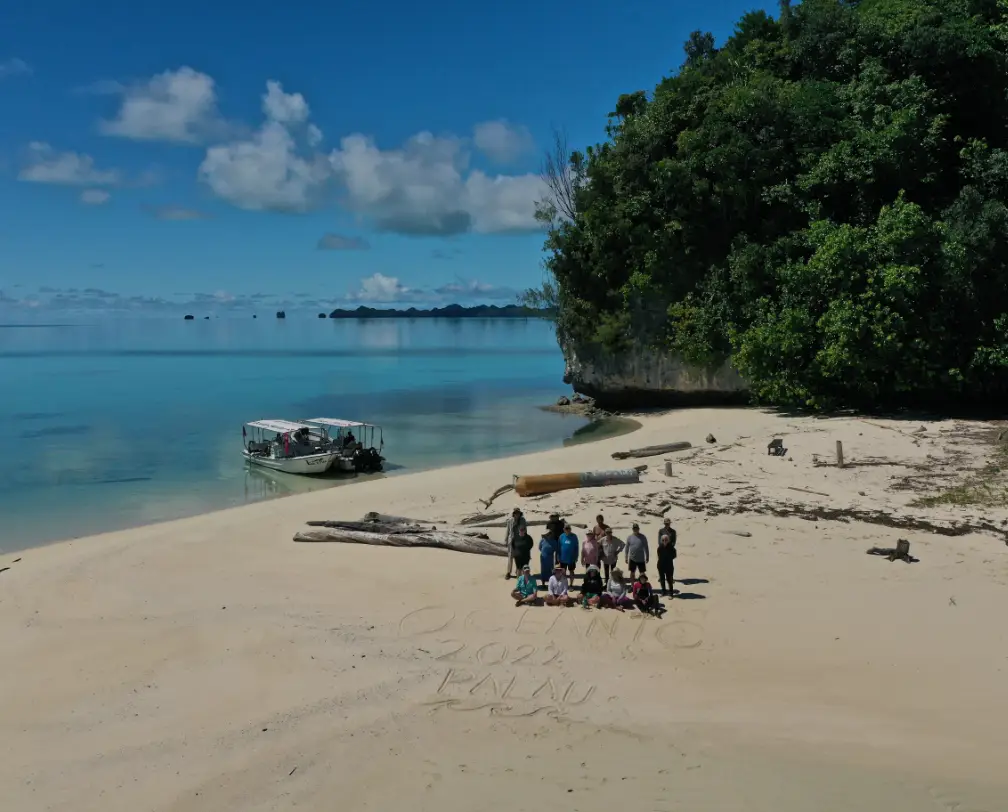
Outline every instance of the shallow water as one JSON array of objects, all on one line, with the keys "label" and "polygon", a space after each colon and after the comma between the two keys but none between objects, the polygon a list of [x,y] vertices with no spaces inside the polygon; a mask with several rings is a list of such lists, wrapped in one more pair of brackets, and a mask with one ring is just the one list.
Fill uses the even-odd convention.
[{"label": "shallow water", "polygon": [[585,418],[552,414],[537,408],[563,392],[563,361],[549,323],[537,320],[355,321],[290,318],[285,320],[109,321],[82,325],[1,327],[0,337],[0,422],[8,439],[0,463],[0,550],[168,519],[266,498],[341,484],[339,479],[316,480],[246,469],[240,456],[242,422],[258,418],[330,416],[372,421],[383,427],[390,474],[559,446],[588,424]]}]

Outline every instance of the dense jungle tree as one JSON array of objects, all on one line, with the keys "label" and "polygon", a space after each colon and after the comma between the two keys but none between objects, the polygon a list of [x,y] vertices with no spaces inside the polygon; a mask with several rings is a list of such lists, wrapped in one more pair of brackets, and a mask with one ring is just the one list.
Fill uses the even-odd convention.
[{"label": "dense jungle tree", "polygon": [[703,31],[690,36],[683,65],[648,97],[642,91],[621,96],[609,118],[607,141],[579,153],[559,140],[548,173],[552,195],[540,208],[548,228],[546,265],[550,281],[537,299],[557,303],[559,340],[619,352],[642,343],[705,365],[730,358],[761,402],[817,408],[864,407],[1006,401],[1008,380],[1008,0],[808,0],[782,3],[777,20],[761,11],[745,14],[721,48]]}]

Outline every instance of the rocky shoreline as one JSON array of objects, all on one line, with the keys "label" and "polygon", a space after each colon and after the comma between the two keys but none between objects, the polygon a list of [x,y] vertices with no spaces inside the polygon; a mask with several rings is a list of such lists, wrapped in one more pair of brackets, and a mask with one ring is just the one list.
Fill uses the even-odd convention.
[{"label": "rocky shoreline", "polygon": [[603,409],[596,404],[593,398],[579,394],[575,394],[571,397],[565,396],[560,396],[555,404],[545,405],[540,407],[543,411],[580,416],[593,420],[599,420],[617,416],[621,413]]}]

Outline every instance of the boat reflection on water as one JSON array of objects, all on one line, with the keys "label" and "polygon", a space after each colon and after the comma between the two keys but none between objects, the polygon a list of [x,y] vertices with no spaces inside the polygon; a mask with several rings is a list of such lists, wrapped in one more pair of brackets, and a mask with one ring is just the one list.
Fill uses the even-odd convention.
[{"label": "boat reflection on water", "polygon": [[246,466],[244,484],[245,502],[252,502],[312,492],[340,486],[383,478],[383,474],[356,475],[348,477],[345,473],[331,472],[310,478],[292,474],[287,474],[255,466]]}]

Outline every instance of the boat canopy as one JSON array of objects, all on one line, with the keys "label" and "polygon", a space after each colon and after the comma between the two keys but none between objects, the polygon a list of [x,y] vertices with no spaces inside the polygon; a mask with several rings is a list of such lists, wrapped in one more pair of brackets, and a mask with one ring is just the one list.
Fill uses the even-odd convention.
[{"label": "boat canopy", "polygon": [[279,419],[263,419],[249,422],[246,425],[252,428],[257,428],[266,431],[282,434],[311,428],[303,423]]},{"label": "boat canopy", "polygon": [[306,422],[314,424],[337,428],[353,428],[364,427],[369,425],[362,422],[335,418],[330,418],[320,417],[307,420]]}]

